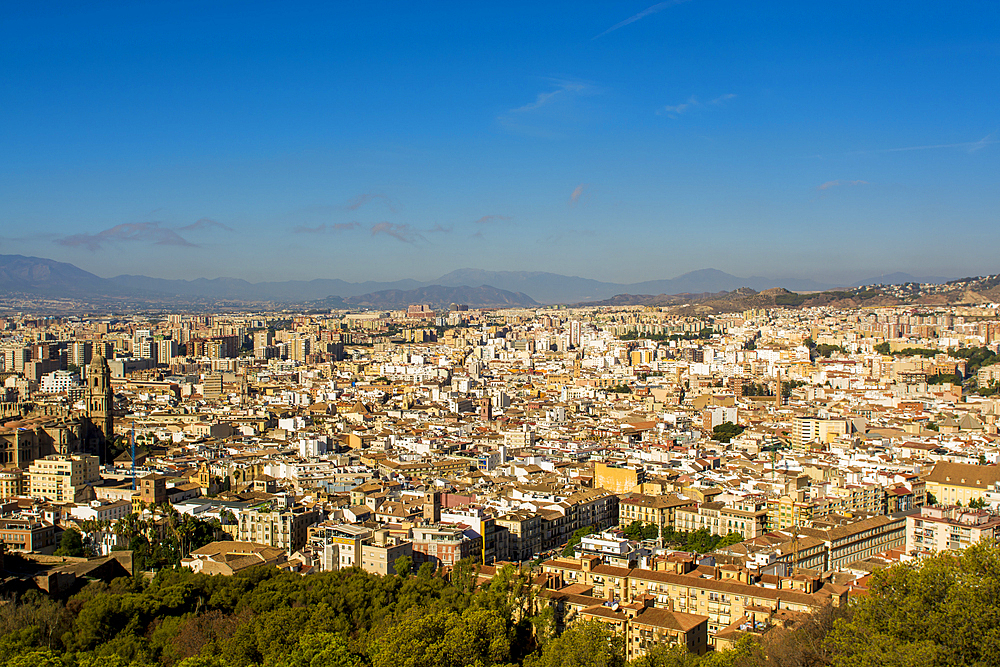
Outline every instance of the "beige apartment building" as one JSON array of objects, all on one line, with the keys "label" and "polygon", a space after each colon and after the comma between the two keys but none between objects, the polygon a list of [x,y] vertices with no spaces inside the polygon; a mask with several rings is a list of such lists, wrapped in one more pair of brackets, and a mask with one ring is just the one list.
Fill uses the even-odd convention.
[{"label": "beige apartment building", "polygon": [[926,492],[933,495],[937,503],[951,505],[960,503],[966,506],[973,500],[985,498],[987,491],[993,488],[994,484],[1000,481],[1000,466],[985,466],[945,462],[938,462],[926,478]]},{"label": "beige apartment building", "polygon": [[635,521],[639,521],[645,524],[658,526],[661,530],[666,526],[674,527],[675,513],[678,508],[690,506],[694,504],[693,500],[674,495],[662,495],[658,496],[638,494],[630,494],[619,501],[619,525],[626,526]]},{"label": "beige apartment building", "polygon": [[767,503],[767,530],[780,530],[806,524],[812,520],[815,504],[799,499],[800,493],[795,496],[785,495],[778,498],[768,498]]},{"label": "beige apartment building", "polygon": [[674,529],[683,532],[692,532],[703,529],[714,535],[726,536],[731,533],[738,533],[745,539],[755,538],[764,532],[767,519],[767,511],[765,503],[743,507],[733,507],[717,501],[678,507],[675,511]]},{"label": "beige apartment building", "polygon": [[804,449],[811,444],[823,444],[832,442],[839,436],[850,433],[850,427],[848,421],[844,419],[824,419],[816,417],[796,417],[793,422],[791,444],[794,449]]},{"label": "beige apartment building", "polygon": [[324,522],[308,528],[308,543],[317,559],[318,570],[329,571],[343,569],[360,565],[362,554],[362,545],[371,535],[371,531],[361,526],[329,522]]},{"label": "beige apartment building", "polygon": [[849,512],[865,512],[879,514],[887,512],[888,492],[884,487],[876,484],[859,484],[857,485],[846,485],[830,489],[829,494],[816,498],[811,502],[814,506],[812,516],[818,518],[833,514]]},{"label": "beige apartment building", "polygon": [[506,558],[515,562],[528,561],[541,551],[542,539],[542,519],[538,514],[524,510],[520,510],[507,513],[497,518],[496,523],[497,528],[501,530],[506,539]]},{"label": "beige apartment building", "polygon": [[27,492],[27,487],[24,473],[20,468],[13,468],[0,469],[0,498],[9,498],[23,495]]},{"label": "beige apartment building", "polygon": [[73,455],[50,455],[35,461],[28,467],[29,487],[29,495],[38,499],[59,502],[74,502],[77,493],[87,486],[100,482],[99,460],[96,456],[85,454],[75,454]]},{"label": "beige apartment building", "polygon": [[774,589],[749,583],[747,573],[737,569],[711,568],[707,571],[694,568],[693,563],[669,563],[674,569],[654,570],[621,568],[603,564],[598,556],[579,559],[560,558],[544,562],[543,570],[567,585],[578,584],[574,589],[590,589],[590,595],[624,605],[639,602],[651,595],[655,607],[681,613],[707,616],[709,639],[720,630],[741,619],[757,624],[770,624],[781,610],[813,613],[829,603],[838,606],[847,602],[847,589],[822,587],[818,578],[802,576],[783,578]]},{"label": "beige apartment building", "polygon": [[584,621],[599,621],[614,628],[615,632],[625,640],[625,651],[627,659],[632,661],[642,657],[657,645],[679,646],[696,655],[703,655],[709,650],[708,631],[708,616],[689,614],[654,607],[651,597],[647,597],[637,602],[616,609],[598,605],[580,609],[576,617]]},{"label": "beige apartment building", "polygon": [[413,558],[412,542],[389,534],[388,530],[376,530],[369,542],[362,544],[362,559],[361,566],[365,571],[380,575],[396,574],[395,563],[397,559],[404,556]]},{"label": "beige apartment building", "polygon": [[601,488],[618,495],[630,493],[646,480],[645,471],[641,468],[614,466],[599,462],[594,465],[594,488]]},{"label": "beige apartment building", "polygon": [[281,548],[290,554],[306,545],[308,527],[317,522],[321,516],[320,511],[301,507],[289,508],[291,509],[269,511],[263,510],[255,510],[241,514],[239,518],[237,539],[241,542],[248,542]]},{"label": "beige apartment building", "polygon": [[826,557],[822,569],[828,571],[840,570],[852,563],[869,558],[877,554],[904,546],[906,534],[906,521],[904,517],[876,516],[870,518],[841,525],[820,525],[824,522],[815,521],[811,527],[800,527],[795,529],[795,533],[821,540],[824,544]]},{"label": "beige apartment building", "polygon": [[1000,534],[1000,518],[988,511],[950,506],[923,506],[919,515],[914,514],[906,517],[906,552],[911,553],[929,553],[950,550],[959,550],[983,541],[993,542]]}]

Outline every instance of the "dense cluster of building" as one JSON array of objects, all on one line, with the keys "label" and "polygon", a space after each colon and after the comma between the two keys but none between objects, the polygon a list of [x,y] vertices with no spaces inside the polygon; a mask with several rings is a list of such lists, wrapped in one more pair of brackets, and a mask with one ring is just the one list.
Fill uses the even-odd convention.
[{"label": "dense cluster of building", "polygon": [[161,318],[8,318],[0,323],[0,540],[5,550],[51,554],[67,529],[79,530],[93,557],[126,549],[117,526],[132,515],[165,521],[166,506],[179,513],[217,521],[229,539],[185,553],[184,564],[198,571],[226,574],[265,564],[307,573],[351,567],[392,575],[401,564],[450,568],[463,559],[476,560],[487,579],[503,561],[532,566],[560,624],[591,617],[625,632],[630,659],[658,641],[677,642],[697,652],[801,618],[826,604],[843,604],[874,570],[900,560],[995,539],[1000,520],[1000,485],[995,358],[1000,330],[996,306],[762,310],[698,317],[647,307],[516,310],[433,309],[419,304],[401,312],[332,312],[319,315],[165,315]]}]

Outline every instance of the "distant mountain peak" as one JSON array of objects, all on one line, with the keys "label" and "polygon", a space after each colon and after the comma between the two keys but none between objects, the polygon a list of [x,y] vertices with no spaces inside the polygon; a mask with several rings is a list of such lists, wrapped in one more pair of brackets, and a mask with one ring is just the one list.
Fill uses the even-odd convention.
[{"label": "distant mountain peak", "polygon": [[[814,292],[844,287],[805,279],[742,278],[712,267],[689,271],[674,278],[633,283],[616,283],[540,271],[495,271],[472,268],[456,269],[435,280],[425,282],[409,279],[386,282],[369,281],[354,283],[334,278],[253,283],[241,278],[224,277],[172,280],[136,275],[121,275],[110,278],[102,278],[68,263],[42,258],[19,255],[0,255],[0,293],[102,299],[142,299],[145,303],[194,301],[200,303],[220,300],[238,302],[304,303],[334,296],[347,300],[391,290],[404,292],[425,288],[488,288],[509,294],[493,293],[490,298],[500,303],[546,304],[595,303],[619,295],[702,295],[734,292],[743,288],[759,292],[775,288]],[[945,282],[943,278],[918,278],[902,273],[891,273],[855,285]],[[477,294],[476,298],[486,298],[486,292]]]}]

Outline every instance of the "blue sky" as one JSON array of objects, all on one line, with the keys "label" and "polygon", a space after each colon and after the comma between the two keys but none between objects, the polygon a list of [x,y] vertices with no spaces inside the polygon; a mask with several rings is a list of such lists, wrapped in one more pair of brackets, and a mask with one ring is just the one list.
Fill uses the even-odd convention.
[{"label": "blue sky", "polygon": [[645,2],[444,3],[296,3],[212,2],[6,3],[0,14],[0,252],[66,260],[103,276],[132,273],[174,278],[233,276],[257,281],[335,277],[351,280],[431,279],[457,268],[540,270],[622,282],[667,278],[709,266],[740,275],[846,280],[896,271],[953,277],[1000,272],[1000,2],[740,2],[697,0],[652,4]]}]

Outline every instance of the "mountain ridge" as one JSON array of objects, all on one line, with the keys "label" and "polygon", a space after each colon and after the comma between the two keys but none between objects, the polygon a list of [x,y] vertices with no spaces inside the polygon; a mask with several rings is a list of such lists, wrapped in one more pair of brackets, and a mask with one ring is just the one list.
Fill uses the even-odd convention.
[{"label": "mountain ridge", "polygon": [[[778,287],[796,291],[823,291],[840,287],[807,279],[773,279],[762,277],[742,278],[714,268],[698,269],[672,278],[631,283],[616,283],[540,271],[493,271],[470,268],[456,269],[431,282],[409,279],[352,283],[338,278],[319,278],[308,280],[250,282],[244,279],[227,277],[185,279],[167,279],[125,274],[103,278],[66,262],[19,255],[0,255],[0,293],[83,298],[142,298],[152,301],[226,300],[251,302],[306,303],[336,297],[351,303],[352,298],[392,291],[410,291],[433,287],[450,288],[487,286],[516,296],[479,292],[468,294],[505,303],[510,299],[533,304],[596,303],[624,295],[700,295],[731,292],[743,287],[759,291]],[[909,282],[931,281],[900,273],[893,273],[874,279],[856,282],[854,287],[888,281]]]}]

